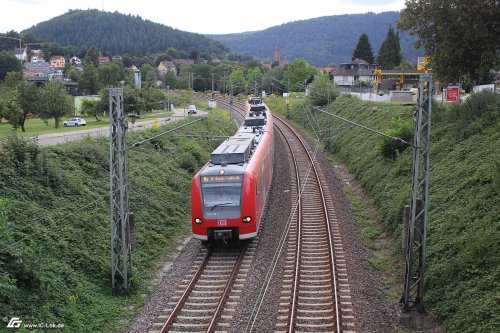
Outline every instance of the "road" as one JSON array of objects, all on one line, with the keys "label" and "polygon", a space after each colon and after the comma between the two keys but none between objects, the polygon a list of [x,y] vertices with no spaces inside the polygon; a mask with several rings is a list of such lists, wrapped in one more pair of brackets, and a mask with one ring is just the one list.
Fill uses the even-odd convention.
[{"label": "road", "polygon": [[[39,145],[51,145],[58,144],[81,139],[88,137],[109,136],[109,126],[105,127],[79,130],[71,132],[40,135],[36,138]],[[134,131],[152,127],[155,123],[158,125],[163,125],[167,123],[183,119],[186,117],[193,117],[206,115],[207,113],[203,111],[198,111],[197,115],[188,115],[185,109],[176,108],[172,116],[166,117],[161,117],[149,120],[141,121],[137,121],[133,126],[129,121],[129,131]]]}]

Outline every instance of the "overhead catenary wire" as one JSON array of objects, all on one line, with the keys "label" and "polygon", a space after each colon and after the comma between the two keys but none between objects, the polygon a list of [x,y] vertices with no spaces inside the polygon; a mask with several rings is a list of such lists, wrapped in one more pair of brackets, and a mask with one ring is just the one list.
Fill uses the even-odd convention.
[{"label": "overhead catenary wire", "polygon": [[350,124],[351,125],[356,126],[375,133],[380,135],[391,139],[395,141],[403,143],[407,145],[411,146],[412,144],[399,137],[391,136],[374,129],[368,127],[354,122],[342,117],[326,111],[321,109],[321,108],[314,106],[314,109],[321,112],[325,113],[345,122]]},{"label": "overhead catenary wire", "polygon": [[203,116],[205,117],[200,117],[199,119],[192,121],[186,124],[184,124],[156,135],[152,137],[137,142],[131,145],[130,148],[134,148],[141,145],[146,143],[159,137],[170,133],[195,123],[204,120],[208,118],[207,116]]}]

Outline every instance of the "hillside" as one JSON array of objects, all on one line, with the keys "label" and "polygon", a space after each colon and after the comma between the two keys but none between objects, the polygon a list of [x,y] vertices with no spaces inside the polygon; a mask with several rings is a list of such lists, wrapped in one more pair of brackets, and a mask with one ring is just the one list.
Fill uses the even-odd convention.
[{"label": "hillside", "polygon": [[[128,156],[130,209],[136,216],[137,247],[133,253],[133,295],[124,298],[111,295],[109,197],[109,144],[107,138],[91,138],[54,146],[41,147],[14,137],[0,142],[0,312],[3,318],[19,317],[24,323],[60,323],[66,326],[57,332],[122,332],[135,311],[145,300],[160,258],[175,247],[177,236],[189,234],[190,228],[188,213],[191,177],[208,159],[217,142],[161,135],[151,142],[130,150]],[[210,119],[179,130],[179,134],[202,132],[224,134],[231,133],[235,129],[224,127],[230,119],[224,111],[212,111]],[[166,127],[131,132],[127,137],[129,144],[160,134]],[[191,121],[187,120],[167,125],[170,129]],[[0,323],[5,328],[7,318]],[[29,332],[21,327],[20,332]]]},{"label": "hillside", "polygon": [[[303,58],[312,65],[319,66],[324,66],[332,63],[337,64],[350,61],[353,52],[361,34],[366,33],[369,38],[375,57],[380,46],[385,39],[390,25],[394,26],[400,16],[400,12],[385,12],[378,14],[372,13],[328,16],[312,19],[292,22],[269,28],[265,30],[238,34],[216,35],[206,35],[222,42],[234,52],[245,53],[256,58],[270,61],[274,60],[274,53],[277,39],[279,43],[281,52],[281,58],[290,61],[297,58]],[[399,32],[401,48],[412,64],[416,62],[416,57],[423,54],[423,51],[417,51],[412,47],[416,39],[405,32]]]},{"label": "hillside", "polygon": [[101,51],[111,55],[128,53],[142,55],[164,51],[170,47],[188,52],[192,50],[214,54],[220,57],[229,51],[219,42],[199,34],[180,31],[164,25],[145,20],[138,16],[126,15],[117,12],[111,13],[93,9],[91,10],[71,10],[64,14],[47,21],[38,24],[24,31],[23,34],[31,33],[34,37],[55,42],[61,45],[71,45],[85,49],[94,45]]},{"label": "hillside", "polygon": [[[470,97],[465,104],[450,107],[434,104],[432,112],[428,221],[426,257],[426,285],[425,304],[431,315],[439,317],[443,322],[448,332],[500,332],[500,316],[498,298],[500,287],[500,228],[499,220],[500,194],[500,161],[499,148],[500,118],[500,95],[485,92]],[[407,149],[392,158],[384,158],[381,152],[382,138],[362,129],[349,126],[322,113],[316,112],[306,103],[292,99],[290,116],[297,123],[319,133],[334,132],[329,141],[336,159],[346,164],[363,186],[378,207],[384,234],[393,232],[394,242],[391,246],[385,242],[382,246],[384,250],[395,249],[397,256],[402,257],[401,236],[403,216],[402,211],[411,194],[412,149]],[[402,124],[412,124],[413,107],[362,101],[350,96],[341,96],[325,109],[330,112],[366,126],[383,131],[399,128]],[[386,262],[375,254],[370,261],[389,278]],[[284,99],[271,98],[266,101],[273,111],[280,109],[285,113]],[[404,262],[399,262],[397,271],[392,273],[398,280],[404,276]],[[362,230],[370,241],[376,238],[372,231]],[[400,295],[392,296],[391,303],[397,303]],[[373,211],[366,214],[373,220]]]},{"label": "hillside", "polygon": [[[372,13],[328,16],[306,20],[291,22],[259,31],[222,35],[203,35],[181,31],[161,24],[145,20],[138,16],[126,15],[117,12],[113,13],[93,10],[71,10],[64,14],[25,30],[22,34],[32,34],[35,38],[56,42],[61,45],[71,45],[83,50],[94,44],[101,51],[111,55],[128,53],[142,55],[164,51],[170,47],[187,52],[195,50],[212,54],[222,59],[229,51],[247,54],[258,59],[270,61],[274,60],[274,53],[277,39],[281,49],[281,58],[290,61],[297,58],[303,58],[312,65],[322,66],[350,61],[351,57],[360,35],[364,32],[368,35],[375,57],[381,44],[386,37],[389,25],[394,27],[400,16],[399,12]],[[399,32],[402,51],[411,63],[416,63],[416,56],[423,55],[423,51],[414,49],[413,45],[416,39],[405,32]]]}]

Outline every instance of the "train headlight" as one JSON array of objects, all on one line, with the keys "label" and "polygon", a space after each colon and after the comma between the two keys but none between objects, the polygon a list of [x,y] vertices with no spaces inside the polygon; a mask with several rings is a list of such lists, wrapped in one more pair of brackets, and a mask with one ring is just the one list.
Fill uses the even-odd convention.
[{"label": "train headlight", "polygon": [[253,219],[249,216],[245,217],[241,220],[245,223],[250,223],[252,220]]},{"label": "train headlight", "polygon": [[195,223],[200,224],[204,221],[203,220],[199,218],[195,218],[194,221]]}]

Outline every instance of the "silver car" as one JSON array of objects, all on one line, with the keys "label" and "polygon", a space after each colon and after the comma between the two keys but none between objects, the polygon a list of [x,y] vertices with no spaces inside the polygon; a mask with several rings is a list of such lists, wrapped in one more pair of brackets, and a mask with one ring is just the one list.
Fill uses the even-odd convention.
[{"label": "silver car", "polygon": [[65,126],[84,126],[86,125],[86,121],[82,118],[71,118],[69,119],[62,124]]}]

